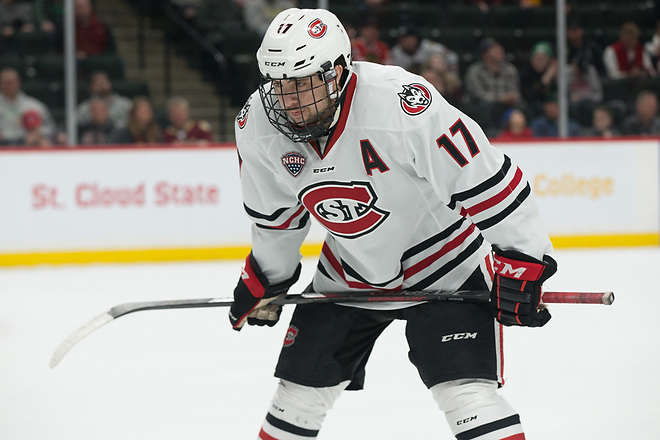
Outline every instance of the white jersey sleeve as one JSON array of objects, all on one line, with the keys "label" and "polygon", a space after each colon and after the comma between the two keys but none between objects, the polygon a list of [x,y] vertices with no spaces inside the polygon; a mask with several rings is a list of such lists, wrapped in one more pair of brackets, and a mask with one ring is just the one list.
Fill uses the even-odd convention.
[{"label": "white jersey sleeve", "polygon": [[[277,283],[291,278],[301,259],[300,248],[310,228],[310,215],[297,199],[295,194],[288,191],[285,185],[278,184],[276,174],[273,169],[273,165],[259,149],[265,147],[263,142],[257,142],[254,134],[249,132],[237,139],[244,209],[252,222],[252,254],[260,268],[271,284]],[[260,106],[258,96],[252,96],[245,105],[244,110],[254,101]],[[258,118],[261,112],[251,112],[250,117]],[[239,125],[241,114],[236,122]],[[260,123],[268,124],[265,119]],[[245,134],[237,129],[236,133]]]},{"label": "white jersey sleeve", "polygon": [[429,181],[439,197],[447,203],[450,208],[460,210],[461,214],[470,218],[480,230],[487,241],[504,249],[514,249],[540,259],[545,254],[551,252],[552,247],[544,227],[529,184],[520,168],[501,152],[492,146],[480,126],[468,116],[446,102],[439,93],[433,91],[436,106],[429,106],[428,114],[418,120],[419,128],[411,131],[410,148],[414,151],[416,171]]}]

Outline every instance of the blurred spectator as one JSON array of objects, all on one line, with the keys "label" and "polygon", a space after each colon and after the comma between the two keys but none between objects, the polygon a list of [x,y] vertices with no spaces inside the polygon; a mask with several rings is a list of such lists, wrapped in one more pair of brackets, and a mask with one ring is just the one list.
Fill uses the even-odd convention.
[{"label": "blurred spectator", "polygon": [[33,21],[33,13],[32,4],[24,1],[8,0],[0,0],[0,36],[8,38],[19,32],[33,32],[35,28]]},{"label": "blurred spectator", "polygon": [[501,0],[465,0],[466,3],[471,4],[472,4],[478,7],[482,13],[488,13],[491,7],[500,5],[504,2]]},{"label": "blurred spectator", "polygon": [[654,67],[657,73],[660,73],[660,20],[658,20],[655,27],[655,31],[650,41],[646,42],[644,46],[646,52],[649,56]]},{"label": "blurred spectator", "polygon": [[499,141],[511,141],[529,139],[533,138],[534,134],[531,128],[527,124],[527,119],[523,112],[519,109],[514,108],[508,110],[503,114],[502,119],[503,126],[504,128],[502,132],[493,139]]},{"label": "blurred spectator", "polygon": [[522,69],[520,73],[520,80],[522,95],[525,102],[529,107],[531,112],[536,116],[542,113],[543,103],[548,94],[556,91],[557,85],[557,61],[554,57],[553,50],[550,44],[544,40],[535,44],[531,51],[529,65]]},{"label": "blurred spectator", "polygon": [[197,17],[195,21],[195,25],[202,33],[207,34],[213,32],[222,34],[236,30],[245,28],[243,17],[243,10],[238,1],[232,0],[202,0]]},{"label": "blurred spectator", "polygon": [[108,76],[105,72],[98,71],[91,73],[88,85],[88,89],[90,98],[80,103],[77,109],[78,125],[90,123],[92,119],[90,108],[91,101],[98,98],[104,102],[108,110],[110,118],[116,129],[124,128],[127,124],[129,114],[133,104],[129,98],[113,93],[112,84]]},{"label": "blurred spectator", "polygon": [[619,40],[606,47],[603,56],[603,62],[606,68],[607,76],[612,79],[639,77],[655,76],[656,73],[649,55],[644,49],[644,46],[639,42],[640,31],[637,25],[630,21],[623,24],[619,33]]},{"label": "blurred spectator", "polygon": [[55,17],[53,13],[56,10],[63,9],[62,0],[36,0],[34,3],[34,21],[37,28],[43,32],[51,34],[54,40],[57,28],[55,21],[57,21],[59,17]]},{"label": "blurred spectator", "polygon": [[189,115],[189,104],[186,99],[179,97],[170,98],[167,105],[169,125],[164,129],[162,137],[164,142],[173,143],[208,142],[212,142],[212,130],[210,125],[207,121],[191,119]]},{"label": "blurred spectator", "polygon": [[248,28],[262,36],[272,21],[279,12],[289,8],[296,7],[296,0],[244,0],[243,7],[243,13],[244,21]]},{"label": "blurred spectator", "polygon": [[644,90],[639,93],[635,102],[635,113],[625,118],[622,124],[622,130],[624,135],[656,135],[660,134],[660,119],[658,116],[658,99],[654,92],[649,90]]},{"label": "blurred spectator", "polygon": [[18,144],[22,143],[26,136],[26,132],[23,122],[23,115],[29,110],[33,110],[37,112],[41,119],[41,131],[43,135],[49,138],[53,137],[55,133],[55,124],[50,112],[46,105],[40,101],[32,97],[26,95],[21,88],[21,80],[17,71],[13,68],[8,67],[0,70],[0,143],[7,145]]},{"label": "blurred spectator", "polygon": [[458,75],[448,70],[445,59],[441,54],[436,53],[430,55],[427,63],[423,66],[421,75],[435,87],[452,105],[459,105],[462,97],[462,85],[461,80]]},{"label": "blurred spectator", "polygon": [[432,41],[426,38],[421,38],[413,28],[405,27],[400,29],[396,45],[392,49],[390,53],[393,64],[415,73],[420,73],[423,65],[427,63],[431,54],[437,53],[441,55],[445,58],[445,62],[449,71],[458,74],[459,62],[459,58],[456,53],[440,43]]},{"label": "blurred spectator", "polygon": [[390,50],[388,45],[380,39],[380,33],[378,25],[375,19],[366,19],[359,28],[359,33],[358,37],[352,40],[352,58],[356,61],[368,61],[383,64],[392,64],[390,56]]},{"label": "blurred spectator", "polygon": [[493,128],[498,127],[503,113],[508,109],[517,106],[520,101],[520,81],[518,71],[514,65],[506,61],[504,48],[492,38],[486,38],[481,41],[478,47],[481,54],[481,61],[475,62],[467,70],[465,80],[465,88],[466,96],[469,102],[476,105],[473,109],[478,112],[474,116],[487,128]]},{"label": "blurred spectator", "polygon": [[100,98],[96,97],[90,99],[88,106],[90,121],[82,124],[79,123],[78,136],[79,143],[85,145],[92,145],[105,144],[109,143],[116,129],[114,124],[110,118],[110,114],[105,101]]},{"label": "blurred spectator", "polygon": [[612,111],[607,106],[601,105],[593,108],[591,126],[583,130],[583,136],[591,137],[612,138],[620,135],[620,133],[614,126],[614,121]]},{"label": "blurred spectator", "polygon": [[80,59],[110,53],[115,53],[115,42],[111,31],[107,25],[98,18],[91,4],[90,0],[75,0],[75,33],[77,56]]},{"label": "blurred spectator", "polygon": [[568,53],[567,58],[569,63],[578,58],[584,58],[597,69],[599,75],[604,76],[606,73],[603,63],[603,49],[594,39],[585,37],[585,32],[580,20],[576,17],[569,17],[567,21],[567,28],[566,32]]},{"label": "blurred spectator", "polygon": [[22,114],[22,124],[25,131],[25,135],[21,143],[23,145],[28,147],[47,148],[52,147],[53,143],[50,138],[45,135],[43,131],[43,122],[40,114],[37,110],[29,109]]},{"label": "blurred spectator", "polygon": [[125,127],[114,132],[109,143],[120,144],[133,144],[156,143],[161,141],[161,130],[154,116],[154,111],[151,101],[145,97],[137,97],[133,99],[133,105],[129,117],[128,125]]},{"label": "blurred spectator", "polygon": [[203,0],[168,0],[173,7],[182,17],[191,22],[195,20],[197,16]]},{"label": "blurred spectator", "polygon": [[[531,122],[530,125],[535,137],[555,137],[559,136],[558,126],[559,112],[559,107],[556,94],[552,93],[547,96],[543,105],[543,114],[534,118]],[[580,125],[574,120],[569,118],[567,124],[568,136],[578,136],[580,133]]]},{"label": "blurred spectator", "polygon": [[579,57],[571,62],[567,71],[567,80],[569,109],[569,113],[580,122],[583,123],[589,119],[596,105],[602,102],[603,98],[603,89],[600,77],[595,67],[589,63],[587,59]]}]

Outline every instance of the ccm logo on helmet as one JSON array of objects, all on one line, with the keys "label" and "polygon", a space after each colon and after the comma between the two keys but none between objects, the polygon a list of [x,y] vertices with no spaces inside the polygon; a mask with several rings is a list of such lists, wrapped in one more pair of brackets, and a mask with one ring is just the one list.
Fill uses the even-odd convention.
[{"label": "ccm logo on helmet", "polygon": [[367,182],[352,182],[348,183],[336,182],[322,182],[306,188],[301,192],[299,198],[308,211],[327,229],[335,235],[347,238],[356,238],[367,234],[375,229],[388,217],[390,213],[377,207],[376,203],[378,199],[371,185]]},{"label": "ccm logo on helmet", "polygon": [[324,36],[327,31],[327,25],[323,23],[320,19],[317,18],[309,24],[308,28],[308,32],[311,37],[316,38],[320,38]]},{"label": "ccm logo on helmet", "polygon": [[265,66],[276,67],[280,67],[285,65],[286,63],[282,61],[280,62],[268,61],[266,61],[264,62]]}]

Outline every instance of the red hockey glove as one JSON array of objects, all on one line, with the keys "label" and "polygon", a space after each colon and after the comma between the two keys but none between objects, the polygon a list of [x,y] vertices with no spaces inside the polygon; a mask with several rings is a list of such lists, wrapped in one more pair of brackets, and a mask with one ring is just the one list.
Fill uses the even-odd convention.
[{"label": "red hockey glove", "polygon": [[278,284],[271,286],[251,254],[247,257],[243,272],[234,291],[234,301],[229,311],[229,319],[234,330],[240,331],[247,320],[249,325],[272,326],[278,321],[281,310],[281,306],[269,304],[275,298],[286,293],[291,286],[298,280],[302,266],[299,264],[293,276],[289,279]]},{"label": "red hockey glove", "polygon": [[501,323],[508,326],[515,325],[520,326],[539,327],[544,325],[550,320],[551,316],[548,310],[541,303],[541,284],[557,271],[557,264],[554,259],[546,255],[542,262],[522,253],[515,251],[504,251],[494,246],[494,267],[495,271],[491,296],[491,303],[494,308],[497,320]]}]

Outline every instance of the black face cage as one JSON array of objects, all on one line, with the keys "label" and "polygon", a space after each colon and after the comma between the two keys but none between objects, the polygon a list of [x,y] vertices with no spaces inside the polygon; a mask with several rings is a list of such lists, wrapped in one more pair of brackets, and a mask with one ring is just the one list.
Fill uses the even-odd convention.
[{"label": "black face cage", "polygon": [[[260,97],[270,123],[283,134],[294,142],[307,142],[317,140],[329,133],[333,119],[339,103],[336,76],[318,73],[307,77],[285,79],[272,79],[266,76],[261,76],[262,81],[259,87]],[[294,120],[287,114],[287,110],[292,111],[300,110],[302,114],[302,120]],[[280,85],[285,82],[290,82],[290,85],[295,85],[295,91],[284,93],[284,88]],[[301,92],[312,96],[312,102],[302,106]],[[322,82],[314,86],[313,77],[320,77]],[[305,83],[307,78],[309,86],[299,87],[300,82]],[[288,110],[282,107],[287,104]],[[291,99],[293,94],[296,99]]]}]

